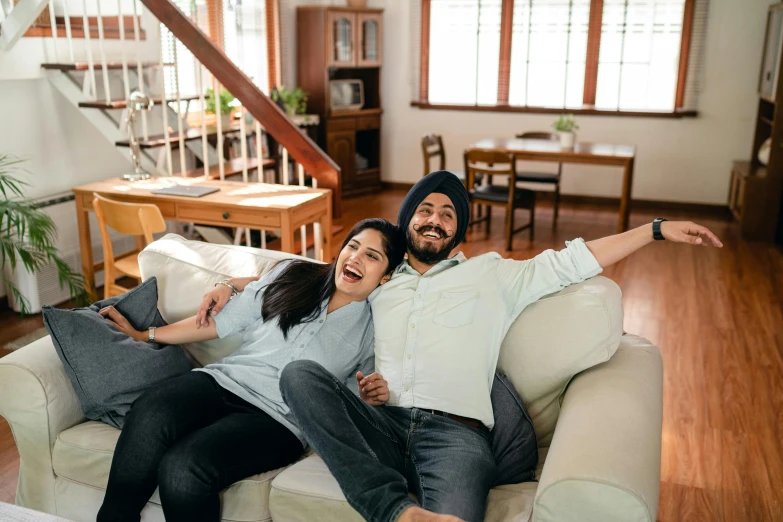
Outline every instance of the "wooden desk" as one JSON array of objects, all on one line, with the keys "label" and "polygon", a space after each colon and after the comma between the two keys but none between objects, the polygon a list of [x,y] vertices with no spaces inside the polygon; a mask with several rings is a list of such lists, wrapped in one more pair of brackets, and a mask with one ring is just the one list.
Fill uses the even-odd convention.
[{"label": "wooden desk", "polygon": [[598,165],[624,167],[624,176],[618,223],[618,232],[626,231],[628,227],[635,156],[635,147],[627,145],[577,143],[573,149],[563,149],[557,141],[526,139],[484,139],[470,146],[467,150],[474,150],[495,151],[512,154],[519,160]]},{"label": "wooden desk", "polygon": [[[321,244],[315,246],[317,259],[331,262],[332,199],[330,190],[292,186],[170,177],[159,177],[144,181],[130,182],[115,178],[74,188],[79,234],[83,273],[88,286],[95,287],[95,272],[103,269],[103,263],[94,264],[88,215],[93,209],[92,203],[95,193],[118,201],[155,204],[161,211],[164,218],[168,220],[227,227],[273,230],[280,230],[282,251],[291,253],[294,249],[294,231],[305,225],[313,223],[320,224]],[[220,187],[220,191],[198,198],[153,194],[151,190],[181,184]],[[141,249],[144,245],[137,242],[137,246]]]}]

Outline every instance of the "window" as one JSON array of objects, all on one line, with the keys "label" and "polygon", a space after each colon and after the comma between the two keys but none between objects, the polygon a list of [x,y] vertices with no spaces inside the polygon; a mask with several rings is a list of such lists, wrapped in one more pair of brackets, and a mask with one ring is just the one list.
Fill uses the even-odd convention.
[{"label": "window", "polygon": [[561,109],[590,112],[683,113],[695,6],[698,2],[706,17],[706,0],[421,0],[421,63],[418,106],[442,105],[507,110],[555,111]]},{"label": "window", "polygon": [[[276,20],[277,0],[174,0],[177,7],[189,16],[203,30],[219,42],[226,55],[267,95],[272,85],[276,85],[279,74],[276,70],[277,34]],[[173,64],[176,50],[178,78],[173,68],[165,68],[164,79],[167,98],[172,99],[176,96],[176,83],[179,82],[179,90],[182,96],[198,95],[198,63],[192,53],[161,24],[161,43],[164,62]],[[206,89],[212,86],[208,71],[203,70],[202,87]],[[201,110],[196,100],[189,106],[194,110]],[[273,52],[268,52],[271,44]]]}]

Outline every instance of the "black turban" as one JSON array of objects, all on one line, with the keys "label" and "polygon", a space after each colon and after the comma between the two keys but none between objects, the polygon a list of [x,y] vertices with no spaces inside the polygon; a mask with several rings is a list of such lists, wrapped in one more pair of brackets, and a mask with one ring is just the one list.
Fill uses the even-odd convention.
[{"label": "black turban", "polygon": [[448,171],[443,170],[430,173],[417,182],[411,189],[406,196],[400,207],[398,215],[398,226],[406,232],[417,207],[432,193],[438,193],[446,195],[452,202],[455,208],[457,221],[457,228],[453,240],[454,247],[462,242],[468,229],[469,213],[469,201],[467,191],[462,181],[455,175]]}]

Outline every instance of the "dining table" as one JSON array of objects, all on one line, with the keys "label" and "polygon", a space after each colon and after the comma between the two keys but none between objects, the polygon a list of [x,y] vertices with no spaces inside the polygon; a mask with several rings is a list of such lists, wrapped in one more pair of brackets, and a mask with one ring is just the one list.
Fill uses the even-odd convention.
[{"label": "dining table", "polygon": [[474,150],[497,152],[513,155],[516,160],[550,162],[569,164],[581,164],[619,167],[623,168],[623,183],[620,200],[618,224],[617,229],[620,234],[628,229],[636,148],[632,145],[579,142],[570,148],[562,147],[559,141],[538,139],[504,138],[487,138],[474,143],[467,148],[466,152]]}]

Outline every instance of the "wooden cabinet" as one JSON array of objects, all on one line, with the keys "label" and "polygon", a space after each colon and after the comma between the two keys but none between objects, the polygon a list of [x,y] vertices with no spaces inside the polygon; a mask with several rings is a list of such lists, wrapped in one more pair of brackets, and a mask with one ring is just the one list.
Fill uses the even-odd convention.
[{"label": "wooden cabinet", "polygon": [[[299,86],[308,93],[308,112],[319,114],[322,123],[318,137],[319,144],[341,169],[342,196],[347,197],[381,190],[380,157],[381,120],[382,110],[380,86],[383,55],[383,11],[379,9],[360,9],[332,6],[299,6],[297,10],[297,67]],[[360,109],[346,109],[346,104],[332,106],[331,81],[361,81],[364,100]]]},{"label": "wooden cabinet", "polygon": [[[732,170],[729,191],[729,209],[740,224],[742,238],[746,240],[783,243],[783,146],[783,81],[779,81],[783,60],[783,53],[779,53],[780,43],[783,39],[783,4],[776,4],[769,7],[766,37],[758,86],[759,94],[754,134],[749,161],[735,161]],[[763,164],[759,158],[759,151],[765,149]]]}]

